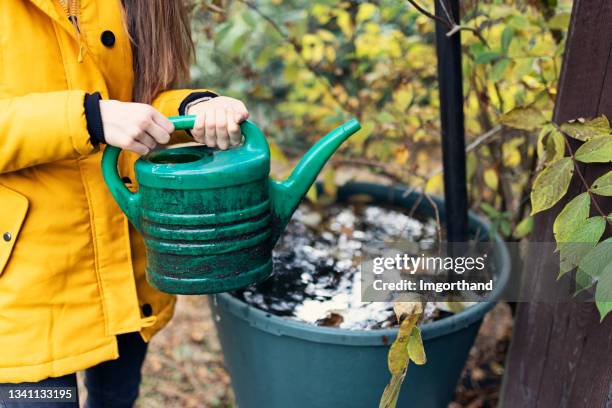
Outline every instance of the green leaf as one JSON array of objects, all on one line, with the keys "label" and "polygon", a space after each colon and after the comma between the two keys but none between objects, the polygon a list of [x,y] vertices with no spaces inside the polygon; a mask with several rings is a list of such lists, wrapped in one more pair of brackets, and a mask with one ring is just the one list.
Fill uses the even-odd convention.
[{"label": "green leaf", "polygon": [[609,312],[612,311],[612,263],[609,263],[604,269],[599,279],[596,287],[595,296],[595,301],[601,317],[601,322]]},{"label": "green leaf", "polygon": [[396,117],[394,115],[387,111],[383,111],[378,114],[376,118],[378,122],[385,122],[389,124],[391,124],[396,121]]},{"label": "green leaf", "polygon": [[594,278],[599,278],[601,274],[608,265],[608,264],[612,263],[612,237],[599,243],[586,254],[580,262],[578,266],[580,269],[589,275]]},{"label": "green leaf", "polygon": [[493,68],[492,66],[491,74],[489,79],[494,82],[498,82],[503,77],[509,66],[510,62],[507,58],[504,58],[494,63]]},{"label": "green leaf", "polygon": [[580,161],[586,163],[591,163],[595,162],[600,163],[605,163],[612,162],[612,136],[604,136],[600,137],[594,138],[582,145],[575,153],[575,158]]},{"label": "green leaf", "polygon": [[499,228],[501,232],[504,236],[510,236],[512,231],[511,232],[511,227],[509,222],[505,219],[501,219],[499,224]]},{"label": "green leaf", "polygon": [[603,196],[612,196],[612,171],[608,172],[594,181],[591,190],[594,193]]},{"label": "green leaf", "polygon": [[606,116],[603,115],[588,121],[578,120],[562,124],[559,128],[569,136],[580,141],[587,141],[593,138],[603,136],[610,135],[612,131],[610,127],[610,124]]},{"label": "green leaf", "polygon": [[575,296],[584,290],[588,289],[592,286],[594,282],[593,278],[578,268],[575,275],[575,279],[576,285],[574,295]]},{"label": "green leaf", "polygon": [[531,194],[532,211],[532,215],[552,207],[565,195],[572,177],[574,169],[573,161],[570,157],[565,157],[552,163],[539,173],[535,180]]},{"label": "green leaf", "polygon": [[559,213],[554,222],[553,227],[554,236],[557,243],[570,242],[569,237],[574,230],[576,229],[588,218],[590,206],[590,195],[586,192],[585,192],[573,198],[570,202],[566,204],[562,211]]},{"label": "green leaf", "polygon": [[500,58],[501,56],[498,52],[490,51],[486,51],[477,55],[475,59],[475,63],[478,64],[487,64],[496,60]]},{"label": "green leaf", "polygon": [[489,218],[493,219],[498,217],[500,215],[498,210],[496,209],[488,203],[487,202],[483,202],[482,204],[481,202],[481,208]]},{"label": "green leaf", "polygon": [[533,229],[533,217],[529,216],[525,218],[515,227],[513,234],[514,238],[519,239],[521,239],[525,237],[531,233]]},{"label": "green leaf", "polygon": [[511,42],[513,38],[514,34],[514,30],[510,27],[506,27],[502,33],[501,40],[501,48],[504,53],[507,53]]},{"label": "green leaf", "polygon": [[535,58],[522,58],[514,61],[513,74],[513,79],[520,79],[524,76],[530,74],[533,70],[534,62]]},{"label": "green leaf", "polygon": [[241,14],[242,19],[250,28],[254,28],[257,24],[257,21],[253,14],[249,11],[245,12]]},{"label": "green leaf", "polygon": [[526,29],[530,27],[530,24],[528,19],[521,15],[513,15],[507,20],[507,24],[510,26],[520,30],[521,29]]},{"label": "green leaf", "polygon": [[531,131],[536,129],[545,124],[548,120],[540,110],[533,107],[521,107],[515,108],[504,114],[500,118],[500,123],[509,127]]},{"label": "green leaf", "polygon": [[560,255],[560,267],[559,278],[577,266],[586,255],[596,244],[600,239],[605,229],[606,223],[605,219],[601,216],[597,216],[588,219],[570,233],[567,238],[567,242],[562,242],[558,244]]},{"label": "green leaf", "polygon": [[414,363],[418,365],[422,365],[426,363],[426,357],[420,330],[418,327],[414,327],[409,337],[407,345],[407,349],[409,357]]}]

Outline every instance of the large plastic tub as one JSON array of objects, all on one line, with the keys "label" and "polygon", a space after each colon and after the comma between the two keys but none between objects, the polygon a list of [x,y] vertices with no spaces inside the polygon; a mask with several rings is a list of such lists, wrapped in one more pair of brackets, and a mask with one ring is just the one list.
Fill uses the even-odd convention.
[{"label": "large plastic tub", "polygon": [[[349,330],[315,326],[275,316],[250,306],[228,294],[212,296],[210,304],[216,317],[216,325],[239,408],[375,408],[390,377],[387,367],[387,354],[389,346],[397,334],[396,329],[376,330]],[[507,282],[510,269],[510,258],[504,243],[498,238],[495,243],[495,262],[498,275],[496,289],[488,302],[480,303],[450,317],[421,326],[428,362],[422,366],[410,364],[397,407],[446,407],[452,396],[461,372],[485,314],[491,309]],[[370,195],[376,204],[411,208],[419,197],[416,193],[408,194],[405,187],[389,187],[366,183],[350,183],[339,189],[338,200],[342,202],[355,195]],[[488,225],[470,213],[470,229],[472,234],[487,232]],[[416,213],[431,215],[432,209],[427,200],[421,200]],[[435,198],[443,219],[443,201]]]}]

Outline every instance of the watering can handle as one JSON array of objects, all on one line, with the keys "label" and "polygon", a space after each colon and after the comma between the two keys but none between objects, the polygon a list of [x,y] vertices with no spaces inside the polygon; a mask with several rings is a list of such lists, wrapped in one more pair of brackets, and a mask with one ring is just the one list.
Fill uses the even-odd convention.
[{"label": "watering can handle", "polygon": [[[124,184],[118,172],[117,166],[121,149],[113,146],[107,145],[104,151],[102,159],[102,171],[104,179],[112,195],[121,209],[136,228],[140,231],[139,203],[140,194],[131,192]],[[251,121],[245,121],[240,125],[242,133],[245,138],[245,142],[242,148],[246,148],[251,150],[268,151],[269,147],[263,134]],[[193,128],[195,121],[194,115],[168,117],[174,125],[176,130],[185,130]]]},{"label": "watering can handle", "polygon": [[[245,142],[243,146],[247,148],[253,148],[259,150],[268,150],[268,144],[262,132],[250,121],[244,121],[241,125],[241,131],[245,138]],[[172,116],[168,118],[173,124],[176,130],[188,130],[194,128],[196,116],[194,115],[184,115],[182,116]]]}]

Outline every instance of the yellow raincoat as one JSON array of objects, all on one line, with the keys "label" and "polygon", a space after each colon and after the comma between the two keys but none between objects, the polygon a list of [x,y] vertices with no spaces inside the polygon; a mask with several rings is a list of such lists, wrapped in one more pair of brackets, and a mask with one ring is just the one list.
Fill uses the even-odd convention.
[{"label": "yellow raincoat", "polygon": [[[116,334],[139,331],[146,341],[167,323],[173,314],[174,298],[156,291],[146,283],[144,272],[145,255],[141,239],[132,229],[107,190],[100,171],[101,152],[90,143],[83,106],[85,93],[100,92],[104,98],[130,101],[133,79],[131,47],[123,24],[120,0],[81,0],[79,19],[80,39],[57,0],[2,0],[0,11],[0,382],[38,381],[48,377],[65,375],[118,357]],[[192,90],[174,90],[159,94],[152,104],[165,115],[176,115],[181,102]],[[121,174],[135,181],[132,165],[137,156],[124,152],[120,165]],[[114,36],[114,45],[102,40]]]}]

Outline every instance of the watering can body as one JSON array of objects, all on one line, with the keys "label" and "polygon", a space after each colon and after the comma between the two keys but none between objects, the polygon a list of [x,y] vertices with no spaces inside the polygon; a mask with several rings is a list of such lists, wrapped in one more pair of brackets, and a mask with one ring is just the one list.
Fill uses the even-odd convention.
[{"label": "watering can body", "polygon": [[[223,151],[202,146],[192,146],[154,151],[136,161],[135,172],[139,187],[135,194],[125,187],[116,169],[120,149],[107,145],[102,160],[102,169],[105,180],[113,196],[130,221],[143,236],[147,253],[146,271],[149,284],[164,292],[178,294],[209,294],[235,290],[265,279],[272,271],[272,250],[295,209],[314,181],[327,160],[343,141],[360,128],[358,122],[353,120],[339,127],[320,140],[304,157],[287,180],[281,182],[269,179],[270,163],[269,147],[262,132],[251,122],[244,122],[241,127],[245,140],[243,146]],[[189,116],[170,118],[178,129],[190,129],[195,119]]]}]

